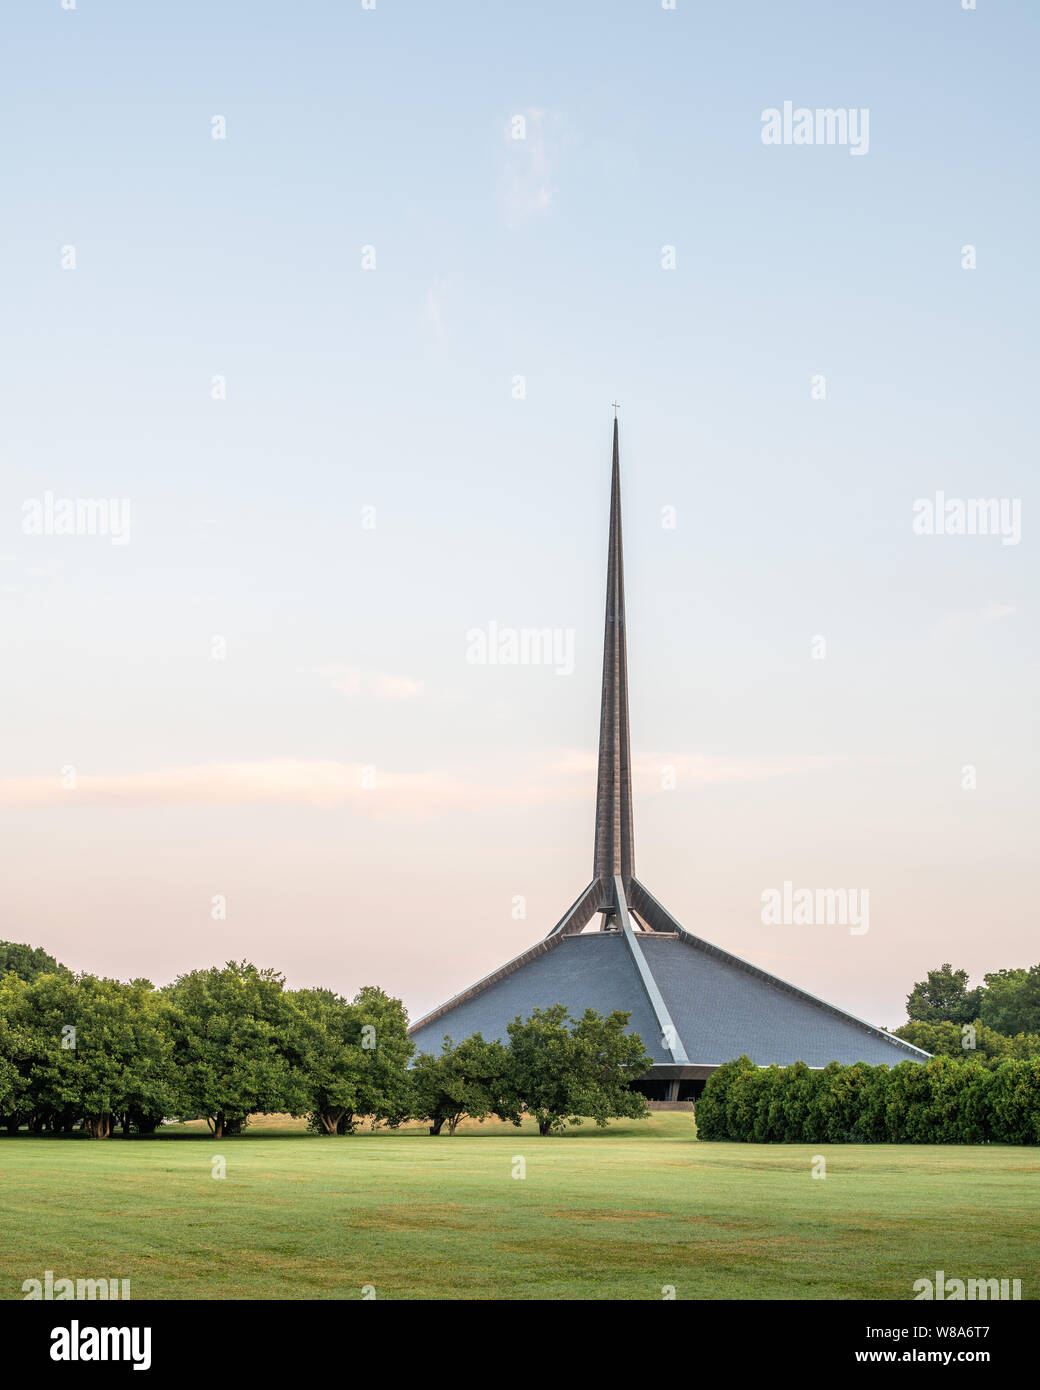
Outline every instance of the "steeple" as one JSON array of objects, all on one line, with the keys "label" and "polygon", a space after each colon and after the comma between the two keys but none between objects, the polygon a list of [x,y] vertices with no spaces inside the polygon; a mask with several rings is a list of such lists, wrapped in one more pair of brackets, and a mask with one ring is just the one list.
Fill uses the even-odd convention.
[{"label": "steeple", "polygon": [[[590,1007],[605,1015],[621,1008],[653,1058],[653,1067],[636,1085],[666,1086],[667,1100],[680,1100],[680,1086],[699,1086],[724,1060],[745,1054],[757,1065],[787,1064],[801,1057],[811,1067],[823,1067],[831,1060],[877,1063],[927,1059],[927,1054],[688,933],[634,875],[632,800],[618,426],[615,415],[613,443],[593,878],[546,937],[414,1024],[409,1032],[422,1050],[436,1050],[447,1031],[456,1040],[476,1032],[504,1040],[518,1011],[558,1001],[577,1019]],[[589,929],[599,915],[599,930]]]},{"label": "steeple", "polygon": [[602,930],[621,930],[631,937],[634,926],[643,931],[670,930],[657,907],[634,878],[634,855],[626,629],[620,483],[619,432],[615,401],[607,564],[607,573],[597,783],[593,880],[549,934],[549,938],[579,934],[597,913],[603,914]]},{"label": "steeple", "polygon": [[618,420],[614,420],[601,704],[593,876],[610,896],[616,875],[620,877],[626,893],[630,892],[634,863],[630,743],[620,479]]}]

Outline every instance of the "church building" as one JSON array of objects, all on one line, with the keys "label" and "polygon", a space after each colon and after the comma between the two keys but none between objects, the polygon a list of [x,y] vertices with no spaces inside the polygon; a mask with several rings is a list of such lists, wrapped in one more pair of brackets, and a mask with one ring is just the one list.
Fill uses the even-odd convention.
[{"label": "church building", "polygon": [[593,872],[592,880],[546,937],[416,1022],[409,1032],[419,1051],[439,1053],[446,1034],[457,1042],[475,1032],[504,1041],[512,1019],[561,1002],[576,1019],[589,1007],[603,1014],[619,1009],[630,1012],[629,1028],[641,1037],[655,1064],[636,1085],[654,1100],[694,1099],[715,1067],[745,1054],[757,1065],[804,1063],[816,1069],[832,1061],[896,1064],[907,1060],[926,1061],[929,1054],[685,930],[635,875],[618,428],[614,425]]}]

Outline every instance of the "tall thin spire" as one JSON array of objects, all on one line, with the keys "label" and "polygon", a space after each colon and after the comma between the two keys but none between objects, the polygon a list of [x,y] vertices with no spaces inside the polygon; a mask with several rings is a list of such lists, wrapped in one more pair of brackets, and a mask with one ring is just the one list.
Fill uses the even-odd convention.
[{"label": "tall thin spire", "polygon": [[621,509],[618,422],[615,414],[614,426],[601,706],[594,865],[594,879],[612,893],[615,876],[620,876],[626,895],[630,889],[634,867],[631,773]]}]

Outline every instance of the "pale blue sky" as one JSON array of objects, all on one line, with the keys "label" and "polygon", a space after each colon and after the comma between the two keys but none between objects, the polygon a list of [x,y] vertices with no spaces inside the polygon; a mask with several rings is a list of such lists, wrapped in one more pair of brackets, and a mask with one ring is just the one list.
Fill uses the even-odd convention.
[{"label": "pale blue sky", "polygon": [[[595,743],[611,410],[620,398],[634,746],[649,768],[635,807],[640,874],[688,927],[878,1022],[896,1022],[911,981],[948,957],[978,973],[1035,957],[1037,242],[1036,84],[1040,10],[996,0],[850,4],[460,3],[121,3],[10,3],[2,64],[0,581],[6,676],[0,823],[11,858],[3,935],[42,943],[76,966],[157,978],[236,954],[285,968],[294,983],[386,984],[418,1014],[545,933],[588,880],[593,784],[567,760]],[[783,882],[871,889],[871,932],[860,938],[762,926],[759,893]],[[576,672],[467,666],[465,630],[489,622],[574,629]],[[132,541],[22,535],[22,503],[45,493],[131,500]],[[1022,499],[1022,539],[914,536],[913,500],[936,493]],[[784,104],[869,109],[870,149],[763,146],[761,111]],[[363,764],[399,791],[389,806],[311,788],[322,763],[345,784]],[[67,763],[85,780],[63,807],[49,790]],[[655,792],[657,766],[682,762],[676,791]],[[242,766],[268,790],[254,802],[239,789]],[[209,920],[215,893],[229,896],[227,921]],[[827,660],[810,659],[812,635],[827,635]],[[960,790],[966,763],[978,766],[978,790]],[[526,114],[528,139],[509,138],[513,115]],[[227,661],[211,660],[212,635],[227,637]],[[227,401],[210,400],[212,376],[227,378]],[[813,375],[826,375],[827,400],[809,398]],[[961,270],[964,244],[977,247],[978,269]]]}]

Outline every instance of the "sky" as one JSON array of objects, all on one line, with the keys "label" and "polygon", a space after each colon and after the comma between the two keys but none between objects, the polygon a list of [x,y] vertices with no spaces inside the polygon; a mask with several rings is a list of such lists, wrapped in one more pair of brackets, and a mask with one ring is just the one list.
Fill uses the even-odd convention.
[{"label": "sky", "polygon": [[[613,400],[619,399],[638,876],[687,929],[875,1023],[896,1026],[914,981],[947,959],[972,974],[1035,962],[1038,826],[1036,557],[1037,197],[1035,86],[1040,10],[1025,0],[737,3],[643,0],[244,2],[10,1],[2,17],[0,178],[0,619],[5,663],[0,751],[1,937],[40,944],[73,968],[164,983],[183,971],[243,957],[282,970],[291,986],[381,984],[418,1017],[544,936],[590,880]],[[869,925],[764,920],[764,894],[849,889],[869,901]],[[479,660],[479,637],[548,629],[557,649],[516,664]],[[994,498],[1000,525],[944,535],[927,519]],[[766,143],[771,112],[791,102],[787,143]],[[843,113],[828,125],[790,130],[800,109]]]}]

